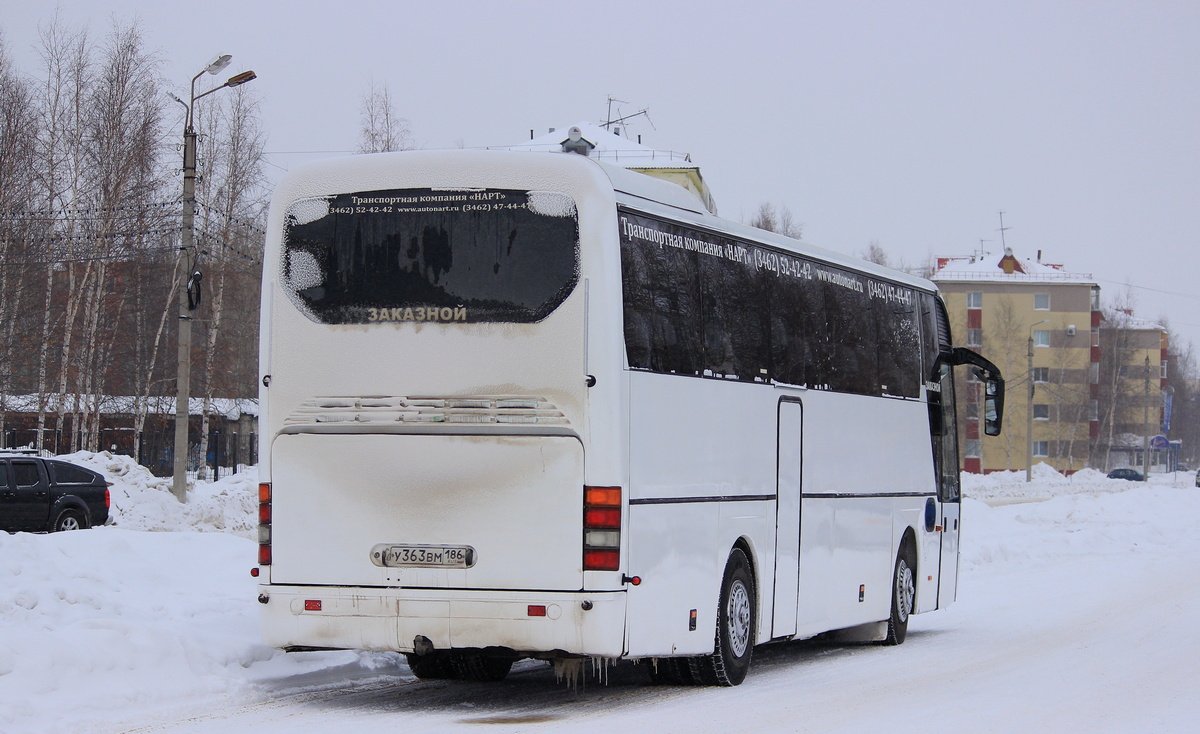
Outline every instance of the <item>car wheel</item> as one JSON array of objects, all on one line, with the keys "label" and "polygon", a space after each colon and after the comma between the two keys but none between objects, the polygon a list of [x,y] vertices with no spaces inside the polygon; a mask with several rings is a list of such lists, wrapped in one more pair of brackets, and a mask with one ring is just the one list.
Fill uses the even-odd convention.
[{"label": "car wheel", "polygon": [[749,563],[744,553],[736,548],[730,555],[724,573],[718,615],[714,652],[710,655],[690,658],[690,668],[694,682],[708,685],[735,686],[743,682],[750,667],[756,631],[755,586]]},{"label": "car wheel", "polygon": [[898,645],[904,642],[907,632],[908,621],[913,609],[915,597],[915,579],[912,556],[910,547],[907,543],[902,546],[895,563],[890,616],[888,620],[887,637],[882,643],[888,645]]},{"label": "car wheel", "polygon": [[86,520],[79,511],[72,509],[65,509],[57,516],[52,529],[53,532],[69,531],[83,529],[88,527]]}]

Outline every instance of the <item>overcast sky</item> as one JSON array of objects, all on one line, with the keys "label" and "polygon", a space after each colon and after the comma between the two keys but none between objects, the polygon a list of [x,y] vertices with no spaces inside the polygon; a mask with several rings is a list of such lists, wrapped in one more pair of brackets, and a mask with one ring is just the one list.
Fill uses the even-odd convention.
[{"label": "overcast sky", "polygon": [[[650,111],[629,126],[648,146],[690,153],[708,182],[723,216],[745,221],[764,200],[790,208],[809,242],[860,255],[874,239],[894,258],[911,263],[1001,246],[999,211],[1004,210],[1005,239],[1018,256],[1034,256],[1095,276],[1109,302],[1131,283],[1143,318],[1167,316],[1180,334],[1200,345],[1200,2],[962,2],[602,2],[393,2],[60,0],[62,18],[102,38],[114,19],[140,21],[148,47],[160,50],[176,94],[218,51],[235,55],[227,74],[255,69],[274,177],[323,151],[352,151],[356,145],[361,99],[370,82],[388,85],[420,148],[503,145],[582,121],[603,122],[609,96],[624,100],[613,112]],[[37,31],[55,12],[51,4],[0,0],[0,27],[20,69],[38,74]]]}]

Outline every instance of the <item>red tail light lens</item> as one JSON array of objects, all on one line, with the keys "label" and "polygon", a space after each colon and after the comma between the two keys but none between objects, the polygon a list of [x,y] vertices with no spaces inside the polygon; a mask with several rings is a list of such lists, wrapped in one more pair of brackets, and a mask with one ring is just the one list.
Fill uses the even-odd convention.
[{"label": "red tail light lens", "polygon": [[615,571],[620,569],[620,541],[622,510],[621,487],[605,487],[585,486],[584,491],[583,546],[583,570],[600,570]]},{"label": "red tail light lens", "polygon": [[620,524],[621,516],[619,508],[610,509],[606,508],[587,508],[585,511],[585,527],[590,528],[613,528],[620,529]]},{"label": "red tail light lens", "polygon": [[272,561],[271,542],[271,519],[272,515],[271,508],[271,484],[262,482],[259,486],[259,541],[258,562],[260,566],[270,565]]},{"label": "red tail light lens", "polygon": [[106,487],[104,497],[105,505],[106,509],[111,509],[111,495],[110,490]]}]

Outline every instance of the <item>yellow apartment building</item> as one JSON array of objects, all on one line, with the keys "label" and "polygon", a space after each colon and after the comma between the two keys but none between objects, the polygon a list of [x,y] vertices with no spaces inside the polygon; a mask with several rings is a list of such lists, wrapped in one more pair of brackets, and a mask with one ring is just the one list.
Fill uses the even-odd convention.
[{"label": "yellow apartment building", "polygon": [[1127,466],[1143,471],[1148,450],[1150,471],[1171,471],[1181,444],[1167,440],[1170,418],[1171,391],[1169,386],[1168,333],[1164,325],[1135,317],[1130,309],[1107,313],[1101,325],[1101,364],[1096,407],[1100,428],[1093,454],[1093,467],[1104,471]]},{"label": "yellow apartment building", "polygon": [[945,295],[954,343],[972,348],[999,366],[1007,382],[1005,417],[1001,436],[984,438],[981,422],[981,384],[970,375],[959,375],[963,471],[978,473],[1025,470],[1029,464],[1045,463],[1066,474],[1088,467],[1093,440],[1100,434],[1097,410],[1100,352],[1099,286],[1090,274],[1070,273],[1063,266],[1041,262],[1041,252],[1035,259],[1018,259],[1010,249],[999,255],[983,254],[962,258],[939,258],[933,279]]}]

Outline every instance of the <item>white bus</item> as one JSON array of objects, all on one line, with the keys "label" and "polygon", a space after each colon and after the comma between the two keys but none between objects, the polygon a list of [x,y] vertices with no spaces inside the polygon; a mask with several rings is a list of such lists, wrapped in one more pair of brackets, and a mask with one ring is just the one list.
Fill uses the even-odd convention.
[{"label": "white bus", "polygon": [[959,485],[952,365],[968,363],[986,386],[988,431],[998,431],[1004,384],[993,364],[951,344],[946,313],[933,283],[715,217],[682,187],[573,154],[496,151],[386,153],[313,164],[285,176],[273,199],[265,258],[261,332],[260,597],[265,640],[283,650],[356,649],[400,651],[418,677],[498,680],[524,656],[567,667],[582,659],[642,660],[657,682],[736,685],[745,677],[755,645],[840,630],[894,644],[904,641],[909,615],[945,607],[955,596],[958,557]]}]

